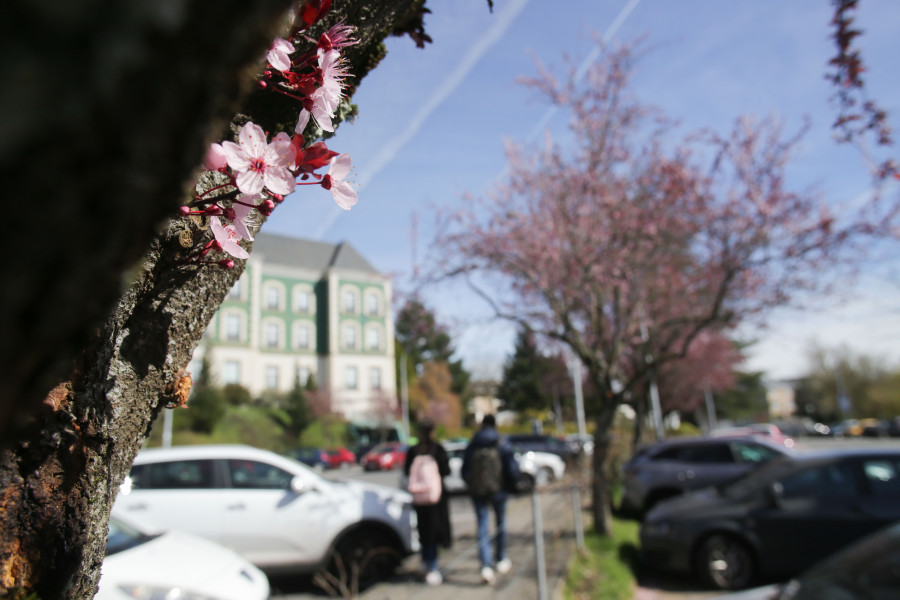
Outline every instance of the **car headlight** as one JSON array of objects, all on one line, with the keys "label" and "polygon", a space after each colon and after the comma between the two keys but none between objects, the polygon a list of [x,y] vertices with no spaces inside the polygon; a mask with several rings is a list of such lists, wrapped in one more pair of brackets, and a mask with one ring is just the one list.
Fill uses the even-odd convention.
[{"label": "car headlight", "polygon": [[642,533],[649,537],[666,537],[672,534],[673,528],[668,521],[657,521],[655,522],[645,522],[642,528]]},{"label": "car headlight", "polygon": [[120,585],[119,587],[127,596],[136,600],[216,600],[212,597],[183,590],[177,587],[163,587],[140,585]]}]

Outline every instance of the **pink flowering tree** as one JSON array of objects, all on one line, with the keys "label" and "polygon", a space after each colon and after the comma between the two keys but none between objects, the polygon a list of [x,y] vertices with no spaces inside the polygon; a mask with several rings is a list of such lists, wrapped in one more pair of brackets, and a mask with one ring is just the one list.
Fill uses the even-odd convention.
[{"label": "pink flowering tree", "polygon": [[448,215],[437,244],[434,278],[465,277],[500,316],[528,327],[552,341],[563,344],[582,362],[595,398],[586,400],[594,409],[593,504],[595,527],[602,534],[610,531],[607,467],[611,427],[617,407],[643,388],[652,372],[688,355],[704,332],[726,329],[817,286],[818,269],[837,261],[847,234],[813,195],[786,188],[785,167],[797,138],[785,138],[776,122],[739,120],[727,135],[701,134],[669,146],[676,132],[658,112],[634,98],[627,87],[632,54],[626,49],[608,53],[591,68],[581,85],[572,76],[559,80],[545,69],[524,84],[570,113],[572,143],[565,147],[549,141],[534,152],[510,146],[508,180],[484,198],[470,198],[468,209]]},{"label": "pink flowering tree", "polygon": [[243,270],[256,231],[281,203],[303,196],[349,208],[358,200],[348,176],[350,162],[325,140],[354,109],[349,100],[359,80],[384,56],[384,36],[409,33],[421,41],[423,2],[410,0],[374,4],[352,0],[333,7],[330,0],[287,0],[151,3],[110,0],[99,3],[37,4],[16,2],[6,16],[8,52],[1,59],[5,76],[2,148],[6,192],[17,208],[16,224],[7,230],[2,305],[0,428],[0,595],[5,597],[92,598],[104,555],[109,509],[154,418],[165,408],[185,402],[191,381],[184,369],[214,313]]}]

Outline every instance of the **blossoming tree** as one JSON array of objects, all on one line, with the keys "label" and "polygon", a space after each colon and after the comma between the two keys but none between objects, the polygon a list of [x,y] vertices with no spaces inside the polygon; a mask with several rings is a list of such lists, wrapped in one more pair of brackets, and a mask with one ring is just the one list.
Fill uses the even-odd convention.
[{"label": "blossoming tree", "polygon": [[644,387],[652,371],[687,355],[702,332],[730,327],[817,285],[817,269],[837,259],[847,235],[812,194],[789,191],[784,170],[796,138],[785,139],[776,123],[739,120],[728,135],[703,134],[667,148],[675,130],[656,111],[633,98],[627,87],[632,53],[622,48],[594,64],[581,84],[572,75],[560,81],[545,69],[524,83],[571,113],[571,144],[566,148],[549,142],[533,154],[510,147],[508,181],[483,198],[472,198],[470,208],[450,215],[438,241],[434,277],[465,276],[500,315],[566,346],[585,366],[594,405],[593,506],[596,530],[608,533],[610,524],[607,466],[611,427],[617,407]]},{"label": "blossoming tree", "polygon": [[357,82],[384,56],[383,38],[408,32],[419,44],[427,38],[422,29],[423,0],[376,3],[322,0],[206,1],[139,3],[117,0],[87,3],[36,4],[14,0],[4,12],[4,133],[0,145],[6,191],[21,207],[21,217],[7,233],[2,303],[0,439],[0,596],[83,599],[93,596],[104,554],[109,508],[152,421],[163,408],[184,402],[191,384],[184,367],[222,299],[240,275],[258,227],[294,189],[351,208],[357,195],[347,178],[351,159],[328,148],[324,140],[354,108],[348,101]]}]

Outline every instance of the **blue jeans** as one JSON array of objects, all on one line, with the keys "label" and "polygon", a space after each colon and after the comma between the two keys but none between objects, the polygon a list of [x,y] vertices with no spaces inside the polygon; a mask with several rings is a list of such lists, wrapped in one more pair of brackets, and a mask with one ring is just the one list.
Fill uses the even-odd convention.
[{"label": "blue jeans", "polygon": [[434,571],[438,569],[438,550],[436,541],[428,543],[424,542],[421,545],[421,554],[423,566],[425,571]]},{"label": "blue jeans", "polygon": [[493,557],[498,562],[506,558],[506,541],[507,535],[505,519],[507,495],[504,491],[491,497],[472,497],[477,519],[477,533],[480,558],[482,567],[495,565],[491,553],[491,537],[489,531],[489,509],[492,505],[495,518],[495,551]]}]

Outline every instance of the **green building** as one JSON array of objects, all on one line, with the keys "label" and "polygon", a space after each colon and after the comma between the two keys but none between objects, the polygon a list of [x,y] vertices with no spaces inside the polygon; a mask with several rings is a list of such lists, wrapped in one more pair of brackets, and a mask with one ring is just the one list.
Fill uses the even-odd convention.
[{"label": "green building", "polygon": [[285,392],[291,389],[296,373],[303,384],[312,375],[320,389],[329,390],[333,410],[349,418],[382,418],[396,406],[396,384],[394,370],[393,323],[391,312],[391,283],[348,243],[331,244],[261,233],[256,236],[250,259],[242,276],[220,307],[193,358],[191,370],[196,372],[204,352],[209,348],[213,375],[218,384],[239,383],[257,397],[268,391]]}]

